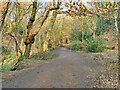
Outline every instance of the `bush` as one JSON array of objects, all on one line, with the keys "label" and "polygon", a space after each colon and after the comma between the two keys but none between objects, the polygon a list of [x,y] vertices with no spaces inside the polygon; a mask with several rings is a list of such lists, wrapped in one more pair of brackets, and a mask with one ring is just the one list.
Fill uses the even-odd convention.
[{"label": "bush", "polygon": [[86,40],[86,50],[90,52],[103,52],[106,48],[105,44],[105,40],[101,38],[97,37],[99,38],[88,40]]},{"label": "bush", "polygon": [[85,46],[81,43],[83,42],[77,41],[73,41],[70,47],[71,50],[82,50],[84,47]]},{"label": "bush", "polygon": [[83,42],[79,41],[73,41],[71,45],[70,44],[70,49],[73,50],[84,50],[85,48],[85,51],[90,52],[102,52],[106,49],[105,40],[101,38],[97,37],[99,38],[93,39],[87,39],[84,41]]}]

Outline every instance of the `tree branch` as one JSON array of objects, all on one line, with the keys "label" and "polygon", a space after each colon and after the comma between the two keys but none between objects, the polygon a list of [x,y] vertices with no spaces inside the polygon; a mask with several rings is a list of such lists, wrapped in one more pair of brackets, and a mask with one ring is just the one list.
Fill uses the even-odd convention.
[{"label": "tree branch", "polygon": [[62,3],[58,1],[57,3],[57,7],[54,7],[50,8],[47,10],[45,15],[42,21],[37,29],[38,30],[32,31],[34,32],[31,31],[28,38],[27,42],[28,44],[32,42],[33,41],[35,36],[37,35],[41,28],[43,24],[48,17],[50,11],[59,9],[61,4]]},{"label": "tree branch", "polygon": [[21,55],[22,57],[22,51],[18,42],[18,41],[14,35],[10,33],[6,33],[9,35],[14,38],[16,45],[18,48]]}]

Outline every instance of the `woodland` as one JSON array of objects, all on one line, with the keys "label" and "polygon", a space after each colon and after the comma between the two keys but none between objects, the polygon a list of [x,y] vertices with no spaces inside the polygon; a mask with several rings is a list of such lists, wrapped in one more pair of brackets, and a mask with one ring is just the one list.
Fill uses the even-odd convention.
[{"label": "woodland", "polygon": [[[57,56],[53,53],[49,53],[58,47],[65,47],[71,51],[76,52],[78,51],[84,53],[90,54],[94,54],[110,52],[115,52],[116,57],[115,58],[115,63],[110,67],[115,68],[114,74],[115,72],[116,74],[117,75],[113,77],[116,77],[119,81],[120,79],[118,76],[120,76],[119,69],[118,71],[120,64],[120,3],[116,0],[111,0],[111,2],[93,2],[95,1],[90,2],[86,2],[86,4],[85,4],[80,0],[67,0],[69,1],[63,0],[64,1],[58,0],[53,0],[50,2],[35,0],[32,2],[10,2],[10,0],[7,1],[9,2],[0,2],[1,12],[0,20],[1,18],[0,27],[0,33],[1,49],[0,64],[1,72],[12,71],[18,70],[21,65],[22,62],[26,63],[28,59],[38,59],[45,60],[52,59]],[[100,59],[99,57],[98,60]]]}]

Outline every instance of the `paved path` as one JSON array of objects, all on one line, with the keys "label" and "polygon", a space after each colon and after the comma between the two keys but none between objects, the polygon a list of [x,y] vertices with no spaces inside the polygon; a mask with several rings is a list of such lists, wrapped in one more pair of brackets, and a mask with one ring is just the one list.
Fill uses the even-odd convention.
[{"label": "paved path", "polygon": [[46,64],[44,64],[32,70],[25,72],[27,73],[22,73],[17,77],[3,83],[3,87],[8,88],[90,88],[93,84],[93,80],[88,77],[91,76],[95,74],[99,69],[99,66],[95,61],[88,58],[88,59],[84,57],[83,53],[74,52],[66,49],[67,48],[61,47],[61,48],[57,48],[53,51],[56,53],[56,58],[55,58],[50,62]]}]

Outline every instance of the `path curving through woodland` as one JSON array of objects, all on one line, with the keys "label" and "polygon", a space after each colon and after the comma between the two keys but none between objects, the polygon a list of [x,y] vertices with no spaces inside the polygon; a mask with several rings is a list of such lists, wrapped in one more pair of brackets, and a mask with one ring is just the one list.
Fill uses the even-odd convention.
[{"label": "path curving through woodland", "polygon": [[58,47],[53,51],[56,55],[56,57],[48,63],[41,65],[33,69],[26,72],[20,74],[16,77],[10,80],[3,82],[3,88],[89,88],[93,87],[94,83],[93,79],[91,79],[91,77],[94,78],[94,77],[99,71],[101,66],[93,60],[90,59],[85,57],[84,53],[77,52],[71,51],[64,47]]}]

